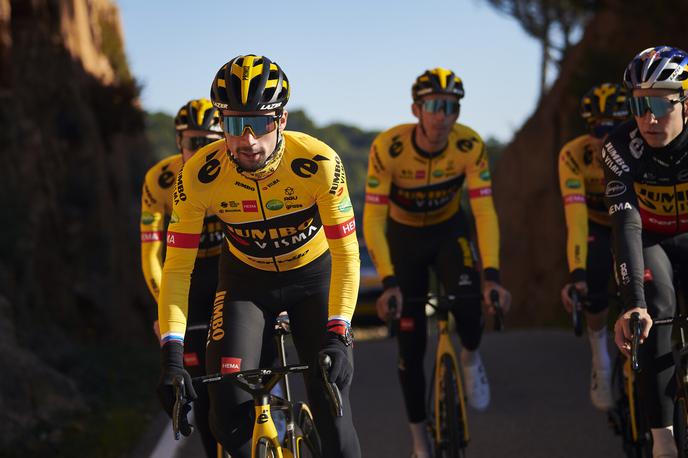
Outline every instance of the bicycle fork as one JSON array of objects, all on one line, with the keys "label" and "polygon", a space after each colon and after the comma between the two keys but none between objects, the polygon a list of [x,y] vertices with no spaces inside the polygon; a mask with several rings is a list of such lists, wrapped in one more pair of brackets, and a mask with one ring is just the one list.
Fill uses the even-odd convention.
[{"label": "bicycle fork", "polygon": [[[261,401],[255,405],[255,414],[256,418],[253,430],[253,444],[257,444],[262,438],[270,441],[275,451],[276,455],[274,458],[284,458],[278,436],[277,430],[271,416],[271,412],[269,400],[269,395],[262,397]],[[256,450],[254,449],[252,453],[252,458],[256,458]]]}]

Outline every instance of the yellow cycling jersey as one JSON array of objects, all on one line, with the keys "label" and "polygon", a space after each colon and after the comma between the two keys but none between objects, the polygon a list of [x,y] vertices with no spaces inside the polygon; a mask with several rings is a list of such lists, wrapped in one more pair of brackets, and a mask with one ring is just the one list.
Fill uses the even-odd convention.
[{"label": "yellow cycling jersey", "polygon": [[456,123],[449,136],[447,148],[437,153],[429,154],[420,150],[415,144],[414,138],[415,124],[403,124],[381,133],[375,140],[370,151],[363,228],[368,249],[381,279],[394,275],[388,244],[385,233],[387,216],[398,223],[416,227],[431,226],[449,220],[459,211],[462,186],[466,181],[471,207],[476,223],[478,235],[478,243],[484,269],[499,267],[499,240],[498,223],[493,204],[490,171],[484,143],[478,134],[466,126]]},{"label": "yellow cycling jersey", "polygon": [[[177,174],[181,170],[183,163],[181,154],[177,154],[164,159],[149,169],[145,176],[142,194],[140,227],[141,241],[141,264],[146,283],[153,297],[157,302],[162,273],[162,244],[165,221],[172,213],[172,201],[173,187]],[[201,258],[219,256],[223,234],[219,220],[215,215],[205,217],[197,257]]]},{"label": "yellow cycling jersey", "polygon": [[610,219],[604,202],[605,182],[601,154],[601,143],[593,137],[587,134],[578,137],[564,145],[559,155],[559,182],[564,205],[567,230],[567,256],[569,271],[573,272],[578,269],[586,269],[588,237],[588,219],[598,224],[610,227]]},{"label": "yellow cycling jersey", "polygon": [[349,197],[343,164],[337,154],[325,144],[303,133],[286,131],[282,136],[282,159],[273,174],[257,180],[242,175],[228,155],[224,140],[217,141],[201,149],[185,164],[174,185],[173,210],[167,236],[167,253],[163,273],[159,306],[160,330],[164,341],[183,339],[187,316],[189,279],[195,257],[204,214],[207,210],[218,216],[224,229],[228,249],[238,260],[256,269],[278,272],[296,269],[313,261],[329,250],[332,258],[332,270],[329,296],[329,317],[350,320],[355,307],[359,281],[359,255],[353,208]]}]

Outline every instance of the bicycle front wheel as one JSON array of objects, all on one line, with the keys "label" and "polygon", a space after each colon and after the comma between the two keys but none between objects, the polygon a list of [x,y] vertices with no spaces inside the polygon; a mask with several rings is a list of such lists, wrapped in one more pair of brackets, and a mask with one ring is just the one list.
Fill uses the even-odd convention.
[{"label": "bicycle front wheel", "polygon": [[436,446],[436,456],[440,458],[464,458],[467,441],[465,435],[466,427],[464,420],[463,404],[459,398],[458,377],[458,372],[452,358],[448,355],[443,355],[440,361],[440,387],[438,407],[439,425],[439,442]]},{"label": "bicycle front wheel", "polygon": [[295,434],[297,438],[297,445],[296,458],[319,458],[322,456],[320,439],[316,429],[310,409],[304,402],[297,402],[294,407],[295,417],[296,421],[295,428]]},{"label": "bicycle front wheel", "polygon": [[676,441],[679,457],[684,457],[688,456],[688,407],[686,404],[686,399],[680,396],[675,403],[674,420],[674,434]]},{"label": "bicycle front wheel", "polygon": [[264,438],[261,438],[256,445],[255,458],[277,458],[279,455],[275,448],[270,441]]}]

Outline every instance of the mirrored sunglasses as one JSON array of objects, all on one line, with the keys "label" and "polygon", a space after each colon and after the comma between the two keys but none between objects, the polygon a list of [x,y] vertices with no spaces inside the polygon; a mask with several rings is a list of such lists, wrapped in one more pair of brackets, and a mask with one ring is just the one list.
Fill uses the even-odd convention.
[{"label": "mirrored sunglasses", "polygon": [[434,99],[430,100],[425,100],[420,103],[422,108],[424,112],[433,113],[442,112],[446,115],[449,115],[458,113],[460,109],[460,105],[457,100],[441,99]]},{"label": "mirrored sunglasses", "polygon": [[257,115],[253,116],[223,116],[223,127],[225,132],[231,136],[242,136],[248,131],[255,137],[259,137],[275,130],[280,116],[270,115]]}]

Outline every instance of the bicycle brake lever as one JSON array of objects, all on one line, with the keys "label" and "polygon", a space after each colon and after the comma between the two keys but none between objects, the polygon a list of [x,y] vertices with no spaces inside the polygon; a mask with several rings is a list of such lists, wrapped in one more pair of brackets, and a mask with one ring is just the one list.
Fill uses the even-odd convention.
[{"label": "bicycle brake lever", "polygon": [[343,408],[342,404],[341,393],[338,387],[335,383],[329,382],[328,377],[328,372],[332,364],[330,356],[326,354],[321,354],[319,360],[319,364],[324,383],[328,393],[331,402],[330,403],[333,415],[336,417],[343,417]]}]

